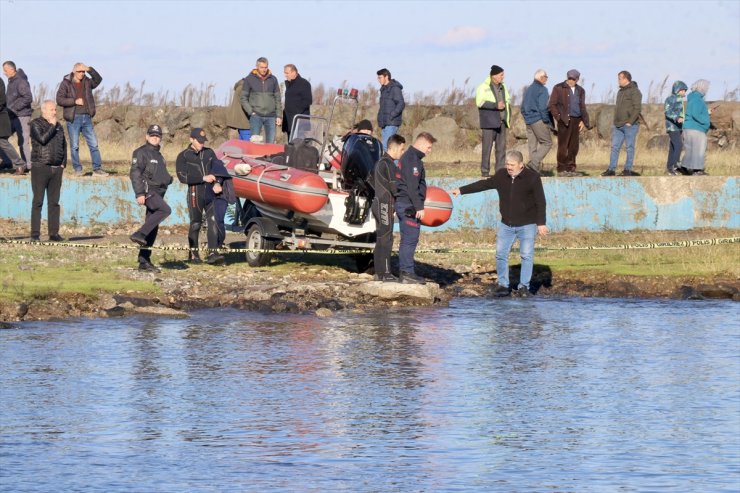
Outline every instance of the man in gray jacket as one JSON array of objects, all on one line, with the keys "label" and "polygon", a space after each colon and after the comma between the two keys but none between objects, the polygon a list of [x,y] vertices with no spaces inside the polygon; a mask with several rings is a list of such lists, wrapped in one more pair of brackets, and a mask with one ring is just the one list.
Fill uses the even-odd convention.
[{"label": "man in gray jacket", "polygon": [[252,136],[259,135],[264,125],[265,131],[265,143],[275,143],[276,127],[282,124],[282,110],[280,88],[277,78],[270,72],[267,58],[261,57],[256,60],[256,68],[245,78],[240,100],[243,108],[249,118]]},{"label": "man in gray jacket", "polygon": [[5,61],[3,64],[3,71],[8,79],[7,91],[6,95],[11,125],[11,131],[16,134],[21,157],[25,163],[24,167],[16,168],[16,174],[24,174],[31,166],[31,141],[29,131],[29,125],[32,114],[32,95],[30,85],[26,75],[22,69],[16,69],[16,64],[12,61]]},{"label": "man in gray jacket", "polygon": [[619,176],[634,176],[632,169],[633,165],[636,139],[639,131],[639,120],[641,112],[641,103],[642,95],[632,77],[628,71],[619,71],[618,76],[619,89],[617,96],[612,133],[612,143],[609,168],[600,176],[615,176],[620,150],[624,142],[626,149],[626,158],[624,169]]}]

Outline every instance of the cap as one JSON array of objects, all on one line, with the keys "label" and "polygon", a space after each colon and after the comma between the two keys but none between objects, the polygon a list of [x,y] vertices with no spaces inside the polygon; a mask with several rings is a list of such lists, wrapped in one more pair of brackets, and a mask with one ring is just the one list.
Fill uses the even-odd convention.
[{"label": "cap", "polygon": [[580,73],[579,71],[575,69],[572,69],[567,72],[567,77],[568,79],[577,80],[579,79],[581,74]]},{"label": "cap", "polygon": [[490,73],[491,76],[494,76],[504,72],[504,69],[501,67],[497,65],[492,65]]},{"label": "cap", "polygon": [[208,140],[206,136],[205,131],[201,128],[194,128],[191,132],[190,137],[197,140],[200,143],[204,143]]},{"label": "cap", "polygon": [[149,126],[147,131],[147,135],[157,136],[162,137],[162,130],[160,126],[156,124],[154,124]]},{"label": "cap", "polygon": [[358,131],[364,130],[373,131],[373,127],[371,122],[367,119],[363,119],[354,126],[354,128]]}]

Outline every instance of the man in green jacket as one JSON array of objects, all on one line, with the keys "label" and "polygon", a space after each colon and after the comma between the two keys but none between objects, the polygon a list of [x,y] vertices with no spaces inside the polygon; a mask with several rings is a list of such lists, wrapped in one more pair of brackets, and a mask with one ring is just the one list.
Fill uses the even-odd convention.
[{"label": "man in green jacket", "polygon": [[482,177],[488,177],[490,172],[490,161],[491,151],[495,140],[495,170],[503,169],[505,165],[506,143],[506,129],[510,127],[510,98],[508,90],[504,84],[504,68],[493,64],[489,77],[476,88],[476,105],[479,111],[480,125],[482,132],[482,148],[481,173]]},{"label": "man in green jacket", "polygon": [[630,72],[626,71],[619,71],[618,78],[619,90],[617,96],[612,133],[612,144],[609,168],[600,176],[615,176],[620,150],[624,142],[626,149],[626,158],[624,169],[619,176],[634,176],[632,169],[633,165],[636,139],[639,131],[639,123],[642,95],[636,83],[632,79]]},{"label": "man in green jacket", "polygon": [[256,68],[245,78],[240,100],[242,107],[249,118],[252,135],[259,135],[264,126],[265,132],[265,143],[275,143],[276,127],[282,124],[282,110],[280,86],[276,77],[270,72],[267,58],[261,57],[256,60]]}]

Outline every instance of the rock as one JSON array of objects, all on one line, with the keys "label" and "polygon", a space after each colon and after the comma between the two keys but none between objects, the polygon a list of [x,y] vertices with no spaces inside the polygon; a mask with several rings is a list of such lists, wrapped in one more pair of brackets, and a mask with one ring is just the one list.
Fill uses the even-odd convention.
[{"label": "rock", "polygon": [[135,307],[133,311],[138,314],[164,316],[176,318],[187,318],[189,315],[185,312],[163,306],[153,306]]},{"label": "rock", "polygon": [[698,300],[705,299],[701,295],[696,289],[690,286],[684,285],[676,290],[675,297],[684,300]]},{"label": "rock", "polygon": [[438,146],[444,148],[452,149],[459,148],[460,138],[460,128],[457,124],[454,119],[447,116],[439,116],[428,120],[422,121],[414,130],[412,134],[415,136],[424,131],[431,133],[438,141]]},{"label": "rock", "polygon": [[395,300],[401,298],[410,298],[430,303],[431,304],[439,295],[440,291],[440,287],[435,283],[428,282],[422,285],[418,284],[407,284],[373,281],[362,284],[358,288],[359,292],[386,300]]},{"label": "rock", "polygon": [[107,309],[103,310],[107,317],[113,318],[114,317],[119,317],[124,316],[126,311],[125,310],[122,306],[114,306],[114,307]]},{"label": "rock", "polygon": [[647,144],[647,149],[667,149],[670,138],[666,133],[661,135],[657,135],[650,138]]},{"label": "rock", "polygon": [[19,319],[20,319],[24,318],[27,314],[29,310],[29,305],[25,303],[21,302],[16,307],[16,314]]},{"label": "rock", "polygon": [[619,297],[626,296],[635,296],[638,294],[638,290],[636,286],[628,281],[616,280],[608,284],[608,292],[615,296]]},{"label": "rock", "polygon": [[603,139],[611,139],[611,130],[614,120],[614,113],[615,107],[611,105],[602,108],[599,112],[595,122],[592,116],[591,123],[596,125],[599,137]]},{"label": "rock", "polygon": [[330,309],[322,307],[323,308],[320,308],[315,311],[315,315],[320,318],[324,318],[332,316],[333,312]]},{"label": "rock", "polygon": [[712,299],[732,299],[734,294],[737,292],[737,289],[732,290],[732,286],[718,284],[716,285],[701,284],[696,287],[696,290],[702,297]]}]

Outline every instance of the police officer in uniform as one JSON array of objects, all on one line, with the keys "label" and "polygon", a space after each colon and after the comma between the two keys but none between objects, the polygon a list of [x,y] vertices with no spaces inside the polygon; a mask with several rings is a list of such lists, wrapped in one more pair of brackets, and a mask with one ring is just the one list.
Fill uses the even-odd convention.
[{"label": "police officer in uniform", "polygon": [[374,196],[372,204],[372,211],[376,225],[376,241],[374,252],[375,280],[385,282],[396,282],[399,280],[391,273],[390,260],[393,242],[393,233],[395,198],[397,191],[395,176],[397,169],[397,163],[405,149],[405,138],[395,133],[388,140],[388,149],[375,166],[373,173],[373,180]]},{"label": "police officer in uniform", "polygon": [[[166,167],[166,162],[160,151],[162,132],[160,125],[154,124],[149,126],[146,135],[146,143],[133,152],[130,176],[137,203],[146,207],[145,223],[130,236],[131,241],[143,247],[151,247],[156,240],[159,224],[171,214],[171,207],[163,200],[168,186],[174,181]],[[160,270],[150,262],[151,248],[141,248],[138,255],[139,270],[155,272]]]},{"label": "police officer in uniform", "polygon": [[[207,200],[210,189],[215,188],[214,184],[217,180],[212,171],[213,162],[218,160],[213,149],[204,146],[207,139],[205,132],[202,128],[194,128],[190,135],[190,146],[179,154],[176,161],[176,173],[180,182],[187,185],[187,201],[190,219],[190,225],[188,239],[190,249],[189,258],[190,263],[201,263],[201,259],[198,253],[199,243],[199,235],[205,215],[208,219],[207,240],[209,249],[214,250],[218,248],[218,229],[215,219],[214,202]],[[214,265],[220,265],[224,263],[224,257],[212,250],[205,262]]]}]

